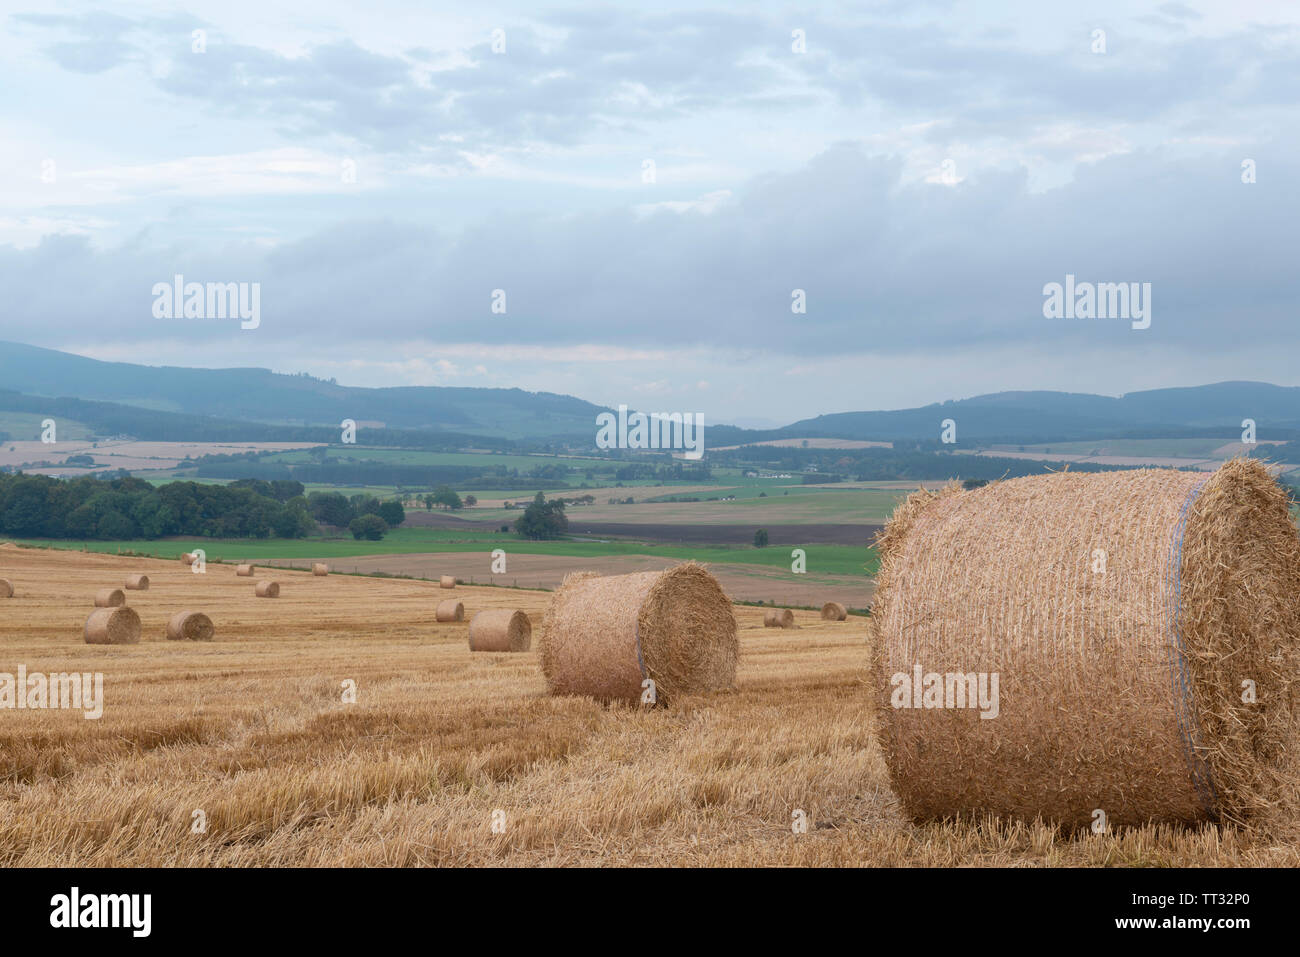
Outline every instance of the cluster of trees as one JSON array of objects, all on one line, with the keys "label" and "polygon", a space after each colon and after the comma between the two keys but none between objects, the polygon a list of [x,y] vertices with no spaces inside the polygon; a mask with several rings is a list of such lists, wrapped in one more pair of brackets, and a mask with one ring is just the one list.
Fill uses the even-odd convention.
[{"label": "cluster of trees", "polygon": [[431,493],[424,494],[420,499],[425,505],[426,510],[431,510],[436,506],[441,508],[458,509],[465,507],[471,507],[477,504],[477,497],[471,494],[466,495],[463,500],[459,494],[448,485],[440,485]]},{"label": "cluster of trees", "polygon": [[701,465],[690,465],[677,462],[671,465],[658,466],[648,463],[635,463],[626,465],[617,469],[614,474],[617,481],[654,481],[658,482],[669,481],[688,481],[703,482],[712,478],[712,472],[708,467]]},{"label": "cluster of trees", "polygon": [[242,482],[221,486],[179,481],[156,487],[143,480],[127,476],[108,480],[93,477],[65,480],[21,474],[0,475],[0,531],[18,537],[125,540],[157,538],[174,535],[222,538],[301,538],[317,530],[300,484],[292,483],[271,494]]},{"label": "cluster of trees", "polygon": [[524,510],[524,514],[514,523],[516,532],[526,538],[537,540],[551,540],[563,537],[568,532],[568,521],[565,511],[564,501],[560,499],[546,500],[543,492],[538,491],[532,503]]},{"label": "cluster of trees", "polygon": [[566,481],[568,476],[576,470],[568,466],[556,463],[534,466],[528,473],[528,476],[535,480],[539,479],[550,484]]},{"label": "cluster of trees", "polygon": [[372,495],[360,494],[349,497],[337,492],[315,492],[306,497],[302,483],[290,480],[241,479],[224,486],[178,481],[155,487],[147,481],[126,475],[111,479],[88,477],[68,480],[18,473],[0,475],[0,532],[17,537],[118,540],[151,539],[176,535],[217,538],[301,538],[319,531],[319,523],[347,528],[355,537],[376,540],[405,520],[405,511],[399,501],[381,501]]},{"label": "cluster of trees", "polygon": [[566,505],[585,506],[593,505],[595,502],[595,496],[587,493],[582,495],[563,497],[559,500]]},{"label": "cluster of trees", "polygon": [[348,529],[356,539],[380,540],[389,529],[400,526],[405,519],[405,510],[398,500],[381,501],[373,495],[359,494],[350,497],[338,492],[313,492],[306,498],[307,506],[313,518],[320,523]]}]

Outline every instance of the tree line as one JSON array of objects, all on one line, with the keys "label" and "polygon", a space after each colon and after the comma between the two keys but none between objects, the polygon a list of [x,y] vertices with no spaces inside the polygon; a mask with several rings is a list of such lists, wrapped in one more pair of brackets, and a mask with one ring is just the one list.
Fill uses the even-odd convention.
[{"label": "tree line", "polygon": [[0,531],[13,536],[84,540],[119,540],[152,539],[175,535],[221,538],[302,538],[317,529],[299,483],[270,492],[240,483],[223,486],[180,481],[158,486],[131,476],[106,480],[90,477],[67,480],[19,473],[0,476]]},{"label": "tree line", "polygon": [[381,501],[368,493],[349,496],[336,492],[315,492],[308,496],[298,481],[242,479],[223,486],[180,481],[155,486],[142,479],[124,476],[107,480],[91,476],[67,480],[19,473],[0,475],[0,532],[16,537],[124,541],[179,536],[231,539],[244,538],[301,538],[319,532],[321,523],[346,529],[356,538],[378,539],[405,520],[405,511],[398,501]]}]

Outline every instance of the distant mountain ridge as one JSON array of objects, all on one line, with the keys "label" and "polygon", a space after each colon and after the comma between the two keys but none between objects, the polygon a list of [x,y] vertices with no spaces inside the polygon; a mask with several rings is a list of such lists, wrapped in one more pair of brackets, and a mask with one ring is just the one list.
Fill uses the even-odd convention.
[{"label": "distant mountain ridge", "polygon": [[[264,369],[203,369],[107,362],[19,343],[0,342],[0,389],[30,397],[69,398],[160,412],[160,429],[181,430],[192,415],[218,419],[230,434],[239,423],[337,429],[343,419],[384,423],[389,430],[421,430],[516,441],[567,442],[580,446],[594,442],[597,415],[607,408],[569,395],[513,389],[445,387],[351,388],[303,375],[277,374]],[[1006,391],[900,410],[833,412],[763,431],[707,422],[706,433],[709,448],[782,438],[831,438],[885,441],[938,439],[943,419],[955,420],[959,445],[974,442],[1040,442],[1143,435],[1239,434],[1243,419],[1254,419],[1261,438],[1300,439],[1300,388],[1233,380],[1206,385],[1134,392],[1118,397],[1050,391]],[[0,396],[0,409],[21,404],[15,399]]]},{"label": "distant mountain ridge", "polygon": [[595,418],[604,408],[571,396],[511,389],[440,387],[367,388],[343,386],[309,376],[281,374],[258,368],[205,369],[109,362],[18,343],[0,342],[0,388],[35,396],[70,397],[138,406],[158,411],[194,414],[266,424],[337,427],[343,419],[384,423],[389,429],[430,429],[515,439],[594,435]]},{"label": "distant mountain ridge", "polygon": [[1173,432],[1241,431],[1243,419],[1254,419],[1257,429],[1273,430],[1281,438],[1300,431],[1300,387],[1284,387],[1258,382],[1224,382],[1215,384],[1134,392],[1118,397],[1046,391],[1013,391],[982,395],[907,410],[834,413],[796,422],[779,430],[779,437],[823,437],[888,440],[938,437],[941,420],[951,418],[956,422],[958,438],[987,441],[1045,441],[1110,437],[1125,434]]}]

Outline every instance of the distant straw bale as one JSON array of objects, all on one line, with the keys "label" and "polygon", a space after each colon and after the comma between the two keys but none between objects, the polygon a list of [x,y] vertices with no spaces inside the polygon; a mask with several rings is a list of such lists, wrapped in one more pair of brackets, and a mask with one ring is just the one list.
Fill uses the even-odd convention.
[{"label": "distant straw bale", "polygon": [[440,576],[440,587],[444,589],[452,589],[456,587],[456,580],[454,576],[446,575]]},{"label": "distant straw bale", "polygon": [[789,629],[795,627],[795,620],[792,610],[784,608],[782,609],[769,609],[764,612],[764,627],[772,627]]},{"label": "distant straw bale", "polygon": [[435,614],[437,622],[458,622],[463,620],[464,616],[464,606],[462,602],[455,600],[447,600],[440,602],[436,607]]},{"label": "distant straw bale", "polygon": [[140,641],[141,623],[139,616],[132,607],[122,606],[96,609],[88,618],[84,627],[84,641],[90,644],[132,644]]},{"label": "distant straw bale", "polygon": [[95,596],[94,601],[95,607],[115,607],[125,605],[126,598],[123,589],[106,588],[98,591]]},{"label": "distant straw bale", "polygon": [[205,613],[184,610],[176,613],[169,620],[166,627],[166,637],[170,640],[187,640],[208,641],[214,638],[214,627],[212,621]]},{"label": "distant straw bale", "polygon": [[469,647],[471,651],[512,652],[524,652],[530,649],[532,629],[529,617],[522,610],[492,609],[479,612],[471,620],[469,626]]},{"label": "distant straw bale", "polygon": [[128,590],[140,590],[138,591],[148,590],[150,583],[149,576],[141,574],[134,574],[127,577],[124,587]]},{"label": "distant straw bale", "polygon": [[264,580],[258,582],[255,587],[255,593],[256,597],[267,598],[278,598],[280,593],[280,587],[278,583],[274,581]]},{"label": "distant straw bale", "polygon": [[821,610],[821,617],[824,620],[837,621],[844,621],[847,617],[847,610],[845,606],[838,602],[831,601],[825,603]]}]

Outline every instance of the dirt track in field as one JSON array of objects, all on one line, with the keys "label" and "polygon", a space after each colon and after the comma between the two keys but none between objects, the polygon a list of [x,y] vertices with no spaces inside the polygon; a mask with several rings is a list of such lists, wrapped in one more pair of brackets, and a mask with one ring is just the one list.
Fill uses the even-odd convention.
[{"label": "dirt track in field", "polygon": [[[305,569],[314,561],[324,561],[337,570],[348,573],[373,574],[377,572],[434,580],[447,573],[465,581],[511,587],[555,589],[569,572],[594,571],[604,574],[622,574],[663,569],[679,563],[682,559],[647,556],[611,556],[596,558],[518,554],[507,555],[507,574],[492,574],[489,548],[480,553],[451,552],[361,556],[339,559],[302,559],[269,561],[269,565]],[[828,601],[838,601],[852,608],[866,608],[875,585],[863,576],[791,574],[788,570],[749,565],[710,564],[710,568],[732,600],[773,602],[793,606],[819,606]]]}]

